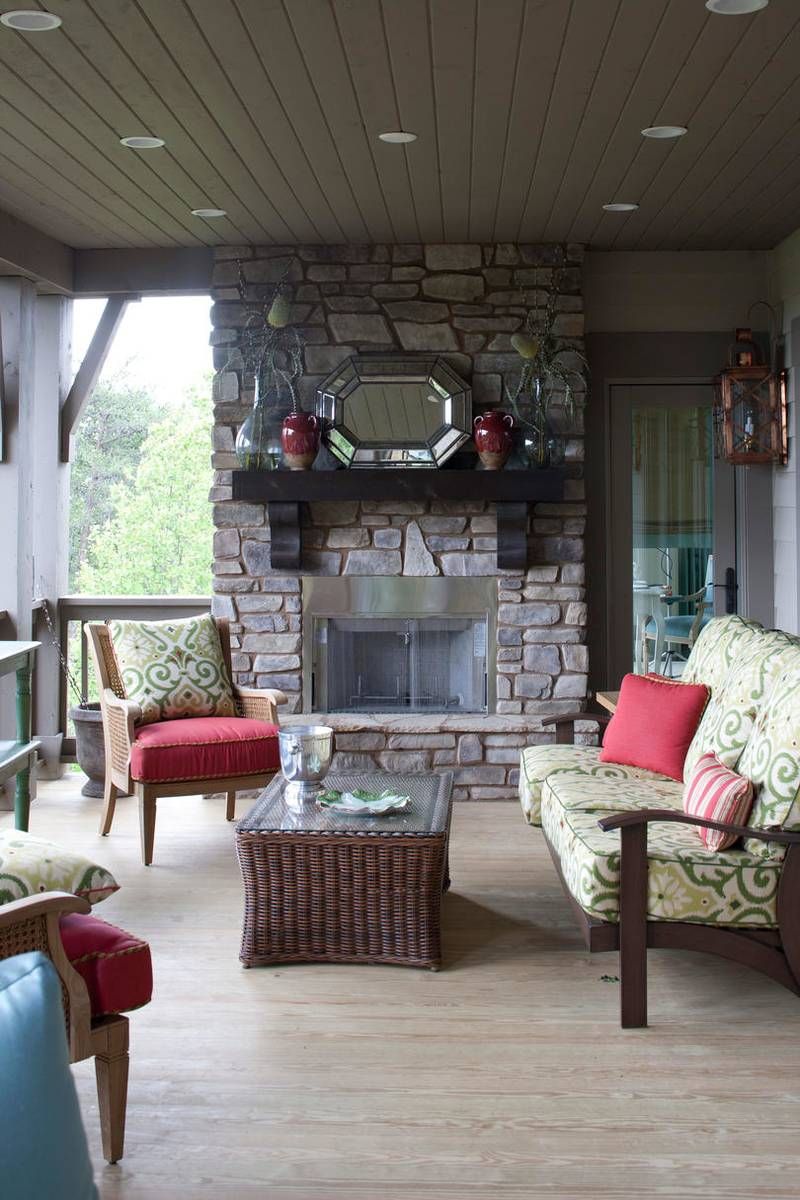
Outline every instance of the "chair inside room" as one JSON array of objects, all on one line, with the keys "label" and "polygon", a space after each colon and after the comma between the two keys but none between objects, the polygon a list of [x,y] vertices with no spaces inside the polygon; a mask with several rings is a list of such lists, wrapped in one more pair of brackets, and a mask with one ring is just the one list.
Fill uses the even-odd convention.
[{"label": "chair inside room", "polygon": [[[704,586],[693,593],[685,595],[662,594],[659,599],[668,612],[659,609],[644,624],[642,630],[642,660],[646,670],[672,677],[676,675],[676,666],[683,663],[702,629],[713,616],[713,555],[708,555]],[[692,610],[685,614],[668,615],[669,610],[681,605],[690,606]]]},{"label": "chair inside room", "polygon": [[[225,792],[227,798],[226,819],[234,820],[236,791],[263,787],[279,768],[277,706],[287,701],[279,690],[232,687],[237,713],[236,717],[184,717],[142,724],[140,706],[126,698],[109,628],[102,622],[88,622],[85,628],[99,683],[105,755],[104,801],[100,829],[102,836],[110,833],[117,796],[135,794],[139,801],[143,864],[152,864],[157,798]],[[232,679],[229,622],[217,618],[216,623],[228,675]]]}]

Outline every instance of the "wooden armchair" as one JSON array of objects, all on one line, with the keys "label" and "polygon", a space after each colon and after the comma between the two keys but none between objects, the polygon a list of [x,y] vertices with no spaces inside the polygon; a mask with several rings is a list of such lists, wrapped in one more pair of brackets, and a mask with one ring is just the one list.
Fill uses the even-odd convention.
[{"label": "wooden armchair", "polygon": [[[235,773],[208,770],[204,773],[181,770],[180,777],[151,778],[132,765],[132,752],[142,731],[155,730],[157,726],[174,726],[176,735],[191,733],[188,727],[219,720],[213,717],[162,722],[136,727],[142,715],[139,706],[126,698],[114,653],[110,631],[103,622],[89,622],[85,627],[99,682],[106,766],[103,810],[100,827],[100,835],[108,835],[112,824],[117,796],[135,793],[139,800],[143,864],[152,864],[157,798],[192,795],[223,791],[227,794],[226,818],[234,820],[236,790],[262,788],[279,767],[276,729],[273,745],[263,760],[264,768]],[[278,689],[233,688],[239,718],[277,726],[277,705],[287,702],[285,694]],[[232,679],[229,625],[226,620],[217,619],[216,623],[228,672]],[[196,743],[199,760],[210,744],[201,737]],[[192,741],[184,741],[183,750],[191,754]],[[237,718],[227,718],[228,726]]]},{"label": "wooden armchair", "polygon": [[91,908],[86,900],[67,893],[50,892],[13,901],[0,906],[0,960],[35,949],[43,952],[52,961],[61,983],[70,1061],[75,1062],[94,1056],[104,1158],[113,1164],[123,1155],[127,1096],[129,1019],[123,1014],[91,1018],[89,994],[86,983],[67,958],[59,930],[59,917],[71,913],[89,914]]}]

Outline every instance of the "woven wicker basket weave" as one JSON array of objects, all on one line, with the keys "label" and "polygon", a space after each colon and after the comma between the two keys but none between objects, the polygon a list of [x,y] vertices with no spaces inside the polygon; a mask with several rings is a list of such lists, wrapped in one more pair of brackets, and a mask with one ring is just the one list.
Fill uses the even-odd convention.
[{"label": "woven wicker basket weave", "polygon": [[[358,818],[320,820],[318,828],[277,828],[266,819],[262,828],[253,828],[266,798],[281,794],[282,780],[276,779],[236,831],[236,846],[245,889],[245,912],[240,960],[248,966],[282,962],[355,962],[437,968],[441,965],[440,911],[442,894],[448,885],[447,854],[451,806],[452,774],[405,777],[404,784],[420,789],[423,779],[430,797],[415,801],[428,806],[417,832],[393,828],[390,817],[383,819],[383,828],[358,826]],[[398,778],[377,774],[348,779],[348,786],[384,787],[390,777],[396,787]],[[341,786],[344,780],[331,780],[332,786]]]},{"label": "woven wicker basket weave", "polygon": [[[20,920],[14,924],[0,929],[0,960],[36,950],[40,951],[49,957],[50,946],[47,927],[47,917],[43,915]],[[61,980],[60,982],[67,1035],[69,1039],[70,1023],[70,1000],[68,992]]]}]

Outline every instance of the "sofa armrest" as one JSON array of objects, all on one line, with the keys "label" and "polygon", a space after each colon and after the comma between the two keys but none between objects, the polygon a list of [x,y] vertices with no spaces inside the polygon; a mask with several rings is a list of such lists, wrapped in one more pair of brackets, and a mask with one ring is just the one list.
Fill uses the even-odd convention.
[{"label": "sofa armrest", "polygon": [[287,702],[287,696],[281,691],[277,689],[261,689],[242,687],[234,687],[234,697],[241,716],[274,724],[278,724],[277,706]]},{"label": "sofa armrest", "polygon": [[50,958],[61,982],[71,1061],[78,1061],[92,1055],[90,1000],[85,982],[69,961],[64,950],[59,929],[59,919],[62,914],[71,913],[86,914],[92,910],[87,900],[69,893],[50,892],[22,898],[0,906],[0,959],[33,950],[40,950]]},{"label": "sofa armrest", "polygon": [[590,721],[604,728],[611,719],[611,714],[607,712],[585,712],[579,712],[559,715],[543,719],[541,725],[543,729],[554,727],[556,732],[556,744],[570,744],[574,743],[575,725],[581,721]]},{"label": "sofa armrest", "polygon": [[600,828],[605,831],[616,829],[622,830],[645,825],[652,822],[670,822],[709,828],[741,837],[753,838],[765,842],[790,846],[800,844],[800,832],[790,832],[779,829],[765,830],[697,817],[675,810],[645,809],[632,812],[614,814],[597,821]]}]

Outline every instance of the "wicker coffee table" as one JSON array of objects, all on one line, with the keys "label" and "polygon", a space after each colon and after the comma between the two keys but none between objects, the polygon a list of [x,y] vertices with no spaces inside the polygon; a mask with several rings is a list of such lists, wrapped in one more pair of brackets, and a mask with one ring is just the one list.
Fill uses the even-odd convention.
[{"label": "wicker coffee table", "polygon": [[378,772],[356,775],[330,774],[325,785],[340,790],[389,788],[412,797],[409,810],[401,814],[366,818],[338,815],[309,804],[301,813],[287,807],[283,798],[284,779],[276,775],[249,813],[236,826],[236,847],[245,887],[245,914],[240,959],[247,966],[292,962],[324,962],[390,964],[437,969],[441,963],[440,916],[441,895],[448,885],[447,854],[452,798],[452,773],[400,775]]}]

